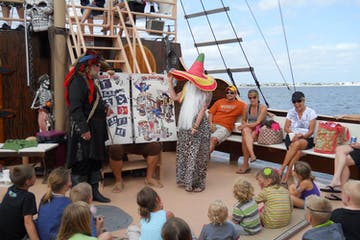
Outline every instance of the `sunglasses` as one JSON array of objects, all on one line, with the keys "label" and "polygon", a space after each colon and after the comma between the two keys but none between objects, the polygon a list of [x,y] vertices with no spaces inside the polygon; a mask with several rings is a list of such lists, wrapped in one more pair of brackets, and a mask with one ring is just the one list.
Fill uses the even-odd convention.
[{"label": "sunglasses", "polygon": [[298,103],[300,103],[304,100],[296,100],[292,101],[293,104]]},{"label": "sunglasses", "polygon": [[252,99],[257,99],[257,96],[250,96],[247,98],[251,100]]},{"label": "sunglasses", "polygon": [[230,92],[226,92],[226,94],[234,95],[236,93],[232,92],[228,91]]}]

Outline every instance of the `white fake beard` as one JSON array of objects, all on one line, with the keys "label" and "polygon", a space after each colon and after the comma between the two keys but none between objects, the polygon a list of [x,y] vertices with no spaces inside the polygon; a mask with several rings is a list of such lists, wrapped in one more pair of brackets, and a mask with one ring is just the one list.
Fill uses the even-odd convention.
[{"label": "white fake beard", "polygon": [[179,129],[190,129],[193,127],[193,123],[194,119],[197,115],[205,102],[206,96],[206,94],[189,81],[185,84],[185,94],[179,115],[178,125]]}]

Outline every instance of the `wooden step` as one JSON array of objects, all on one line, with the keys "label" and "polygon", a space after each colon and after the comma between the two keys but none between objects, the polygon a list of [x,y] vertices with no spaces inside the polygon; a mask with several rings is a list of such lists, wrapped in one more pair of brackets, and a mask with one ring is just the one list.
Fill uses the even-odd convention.
[{"label": "wooden step", "polygon": [[228,71],[235,72],[248,72],[252,70],[252,68],[251,67],[248,67],[244,68],[236,68],[222,69],[206,70],[206,73],[209,74],[214,74],[227,73]]},{"label": "wooden step", "polygon": [[235,38],[233,39],[229,39],[213,41],[198,43],[194,43],[195,47],[200,47],[216,45],[222,44],[226,44],[238,42],[242,42],[242,38]]},{"label": "wooden step", "polygon": [[186,18],[193,18],[201,16],[213,14],[223,12],[229,11],[230,9],[229,7],[225,7],[223,8],[219,8],[211,10],[201,12],[190,14],[183,16]]}]

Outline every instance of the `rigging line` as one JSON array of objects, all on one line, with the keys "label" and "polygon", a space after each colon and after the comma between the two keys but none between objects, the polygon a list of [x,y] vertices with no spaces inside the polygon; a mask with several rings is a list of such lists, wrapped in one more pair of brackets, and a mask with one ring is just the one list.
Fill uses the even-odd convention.
[{"label": "rigging line", "polygon": [[214,31],[211,24],[207,13],[202,0],[200,0],[203,10],[209,26],[217,47],[223,63],[226,69],[228,68],[227,66],[224,58],[218,43],[217,44],[217,39],[215,35]]},{"label": "rigging line", "polygon": [[268,50],[269,51],[272,58],[280,74],[282,79],[288,90],[290,90],[288,83],[287,83],[283,73],[282,72],[279,65],[278,64],[272,51],[269,45],[267,40],[266,39],[254,14],[247,0],[245,0],[247,6],[256,25],[263,39]]},{"label": "rigging line", "polygon": [[[269,106],[269,105],[260,87],[260,83],[259,83],[254,71],[253,66],[252,68],[248,59],[244,49],[240,41],[238,41],[240,47],[243,53],[245,59],[250,69],[251,74],[255,82],[258,89],[264,100],[264,101],[268,108]],[[233,31],[233,34],[234,32],[236,38],[239,39],[238,35],[237,34],[234,26],[228,13],[227,11],[226,14],[226,15]],[[223,1],[224,0],[221,0],[222,5],[225,9],[225,5]]]},{"label": "rigging line", "polygon": [[[196,43],[195,38],[190,25],[188,18],[185,17],[187,24],[188,27],[194,43],[196,50],[199,56],[200,53],[199,50],[195,43]],[[180,0],[180,4],[181,4],[184,16],[186,16],[186,13],[182,0]]]},{"label": "rigging line", "polygon": [[281,6],[280,0],[278,0],[279,13],[280,13],[281,20],[283,31],[285,43],[287,51],[288,60],[291,74],[293,83],[294,91],[296,91],[296,89],[294,77],[292,65],[289,52],[288,44],[285,28]]}]

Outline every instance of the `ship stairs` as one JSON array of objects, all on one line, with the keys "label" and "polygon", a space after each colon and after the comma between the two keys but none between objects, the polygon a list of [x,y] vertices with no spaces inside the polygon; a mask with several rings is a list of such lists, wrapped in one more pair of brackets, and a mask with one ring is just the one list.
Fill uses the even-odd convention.
[{"label": "ship stairs", "polygon": [[[211,9],[206,9],[205,5],[203,0],[200,0],[201,5],[202,9],[197,12],[190,13],[186,10],[182,0],[180,2],[188,27],[193,39],[194,46],[199,54],[201,48],[207,48],[211,46],[216,46],[222,61],[224,68],[216,69],[206,69],[206,73],[214,75],[219,74],[227,74],[229,78],[231,83],[236,86],[235,81],[233,77],[233,73],[246,72],[250,72],[259,90],[265,101],[266,105],[268,105],[260,88],[260,85],[256,76],[254,69],[251,65],[246,54],[242,44],[243,39],[239,37],[231,20],[229,14],[230,8],[224,5],[224,2],[221,0],[221,4],[219,8]],[[232,44],[233,51],[240,50],[244,57],[247,65],[246,67],[228,67],[228,63],[225,58],[220,46],[226,44]],[[222,18],[225,25],[226,19],[230,27],[230,31],[232,31],[233,37],[226,39],[219,39],[217,32],[214,29],[214,23],[211,19],[210,15],[221,14],[226,15]],[[194,32],[192,29],[192,23],[194,25],[198,24],[198,21],[190,21],[193,19],[199,19],[204,18],[209,27],[210,31],[209,32],[210,36],[208,38],[212,40],[204,42],[197,42],[195,38]],[[195,10],[192,7],[191,11]]]},{"label": "ship stairs", "polygon": [[[113,6],[109,4],[103,8],[82,6],[78,4],[73,0],[68,0],[67,5],[66,18],[66,22],[68,29],[67,45],[70,58],[72,65],[88,50],[93,50],[102,54],[107,62],[115,69],[129,73],[148,73],[157,72],[151,62],[155,62],[147,52],[148,50],[144,45],[142,41],[144,37],[156,40],[160,38],[166,37],[176,41],[176,0],[154,0],[153,2],[159,5],[165,5],[165,9],[171,9],[165,13],[159,12],[145,13],[135,12],[131,11],[126,0],[125,7],[120,9],[119,6]],[[81,10],[90,9],[94,11],[103,11],[102,15],[94,17],[93,23],[81,22]],[[158,20],[159,22],[166,23],[162,28],[155,28],[151,26],[151,20]],[[137,23],[144,20],[146,23],[144,27]],[[86,31],[90,27],[94,28],[93,33]],[[109,30],[105,33],[100,30],[106,27]],[[136,16],[137,22],[136,25],[132,17]],[[118,23],[114,24],[115,19]]]}]

